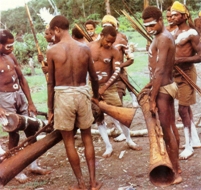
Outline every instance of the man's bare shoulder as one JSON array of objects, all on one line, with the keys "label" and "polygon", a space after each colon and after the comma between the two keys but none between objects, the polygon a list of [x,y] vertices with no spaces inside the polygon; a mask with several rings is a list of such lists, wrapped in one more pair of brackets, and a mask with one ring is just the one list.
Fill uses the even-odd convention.
[{"label": "man's bare shoulder", "polygon": [[97,41],[93,41],[89,43],[88,42],[88,47],[96,46],[99,42]]}]

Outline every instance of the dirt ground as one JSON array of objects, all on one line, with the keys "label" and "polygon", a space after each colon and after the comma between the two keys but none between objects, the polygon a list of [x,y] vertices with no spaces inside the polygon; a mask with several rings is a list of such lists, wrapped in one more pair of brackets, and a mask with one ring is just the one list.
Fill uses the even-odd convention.
[{"label": "dirt ground", "polygon": [[[149,165],[149,140],[148,135],[145,135],[131,138],[144,149],[140,151],[134,151],[128,148],[125,142],[114,142],[113,137],[109,137],[113,147],[114,151],[111,157],[106,159],[101,157],[105,149],[104,143],[99,135],[93,135],[96,157],[96,172],[97,180],[103,182],[102,190],[124,190],[129,186],[136,190],[154,190],[158,189],[175,190],[201,190],[201,149],[194,149],[194,155],[187,160],[180,161],[183,181],[179,184],[161,188],[155,186],[150,182],[148,173]],[[1,189],[4,190],[58,190],[67,190],[69,186],[76,183],[76,180],[66,156],[65,149],[62,141],[61,141],[42,155],[38,160],[40,165],[51,170],[51,173],[46,175],[35,175],[31,173],[26,169],[24,171],[30,179],[26,184],[20,184],[14,178],[6,185]],[[82,169],[86,184],[89,180],[87,167],[83,152],[83,145],[81,141],[80,135],[77,135],[76,146],[80,156]],[[133,130],[137,130],[146,129],[144,118],[141,109],[139,108],[136,113],[130,129]],[[194,115],[194,120],[196,124],[201,116],[200,109],[201,98],[197,94],[197,103],[192,108]],[[184,145],[184,138],[183,127],[179,131],[181,139],[181,145]],[[113,128],[113,125],[109,117],[105,117],[108,124],[108,128]],[[197,128],[200,139],[201,139],[201,124]],[[1,143],[6,143],[8,139],[5,137],[0,139]],[[120,160],[119,156],[122,150],[126,152]],[[125,102],[125,107],[130,107],[132,102]],[[177,107],[177,101],[175,106],[177,118],[178,118]],[[201,76],[200,73],[201,73],[198,67],[198,76]],[[198,77],[198,84],[200,84],[200,80]],[[182,122],[176,121],[178,125]]]}]

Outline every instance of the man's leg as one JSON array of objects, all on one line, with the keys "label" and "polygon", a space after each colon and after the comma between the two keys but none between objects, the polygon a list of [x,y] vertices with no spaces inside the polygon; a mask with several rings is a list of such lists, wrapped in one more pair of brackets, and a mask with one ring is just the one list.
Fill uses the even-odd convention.
[{"label": "man's leg", "polygon": [[126,142],[129,147],[130,148],[134,150],[142,150],[142,147],[141,147],[134,142],[131,138],[130,133],[130,129],[124,125],[120,123],[120,125],[124,135],[125,135],[126,139]]},{"label": "man's leg", "polygon": [[184,126],[185,143],[185,149],[180,153],[179,158],[184,160],[189,158],[189,157],[193,155],[193,148],[191,142],[191,116],[189,112],[189,106],[185,106],[179,105],[179,114],[182,120],[182,122]]},{"label": "man's leg", "polygon": [[175,112],[174,101],[171,101],[173,102],[169,105],[170,107],[171,112],[170,110],[171,114],[172,112],[171,117],[171,123],[172,129],[174,133],[177,143],[179,149],[180,143],[180,138],[178,130],[175,123]]},{"label": "man's leg", "polygon": [[17,132],[10,132],[9,135],[9,142],[8,147],[9,149],[13,148],[17,146],[19,142],[19,133]]},{"label": "man's leg", "polygon": [[[30,164],[29,169],[32,173],[43,175],[50,173],[51,171],[44,169],[39,166],[38,167],[37,160],[35,160]],[[36,134],[35,133],[40,129],[38,127],[30,126],[28,128],[24,130],[24,132],[27,138],[32,136]],[[36,138],[35,140],[34,138],[33,143],[36,142]]]},{"label": "man's leg", "polygon": [[109,138],[107,132],[107,128],[104,122],[104,121],[100,123],[97,123],[100,134],[103,140],[106,145],[106,150],[102,156],[105,158],[107,158],[111,156],[113,151],[113,150],[112,146],[109,140]]},{"label": "man's leg", "polygon": [[91,134],[91,128],[89,128],[85,130],[81,130],[81,134],[83,143],[85,148],[85,155],[88,167],[90,179],[90,185],[92,189],[99,189],[101,187],[101,183],[97,183],[95,177],[95,154],[94,149],[93,142]]},{"label": "man's leg", "polygon": [[86,189],[84,182],[84,181],[81,170],[80,164],[80,160],[77,152],[75,148],[74,136],[74,132],[72,131],[60,131],[62,135],[63,140],[65,147],[67,156],[70,163],[73,171],[75,175],[78,182],[78,186],[76,187],[73,188],[75,189]]},{"label": "man's leg", "polygon": [[171,126],[173,121],[172,120],[173,117],[172,114],[175,114],[171,112],[172,108],[170,108],[170,105],[173,105],[172,101],[173,101],[172,97],[166,94],[159,93],[158,97],[157,98],[157,103],[159,118],[160,122],[163,132],[163,137],[166,144],[167,153],[168,153],[170,160],[173,166],[173,168],[175,172],[175,179],[174,184],[179,183],[183,180],[182,179],[179,173],[180,168],[179,165],[179,157],[178,159],[179,149],[178,144],[175,136],[175,132],[172,130]]},{"label": "man's leg", "polygon": [[196,127],[193,120],[193,114],[191,109],[189,105],[189,112],[191,120],[191,143],[193,148],[200,148],[201,147],[201,143],[197,132]]}]

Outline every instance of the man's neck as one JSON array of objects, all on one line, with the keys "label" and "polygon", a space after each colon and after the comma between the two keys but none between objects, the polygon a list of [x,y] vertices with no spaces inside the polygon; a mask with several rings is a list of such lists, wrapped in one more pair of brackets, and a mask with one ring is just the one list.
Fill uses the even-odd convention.
[{"label": "man's neck", "polygon": [[189,27],[186,22],[184,22],[179,25],[177,25],[180,31],[181,30],[185,30],[189,29]]}]

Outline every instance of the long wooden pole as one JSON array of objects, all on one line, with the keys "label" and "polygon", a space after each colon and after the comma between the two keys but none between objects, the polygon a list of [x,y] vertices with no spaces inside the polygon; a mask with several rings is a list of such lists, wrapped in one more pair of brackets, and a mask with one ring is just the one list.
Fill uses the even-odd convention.
[{"label": "long wooden pole", "polygon": [[[38,42],[34,28],[33,22],[30,14],[29,8],[26,2],[25,5],[26,10],[29,20],[29,21],[31,28],[34,39],[36,45],[37,51],[38,49],[38,54],[41,55],[42,55],[39,44],[38,43]],[[44,61],[41,62],[42,66],[45,66]],[[45,76],[47,81],[47,74]]]}]

